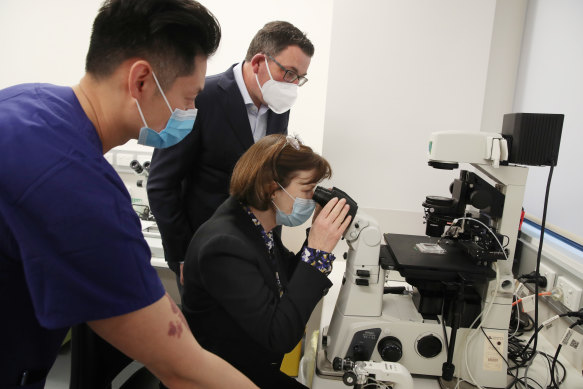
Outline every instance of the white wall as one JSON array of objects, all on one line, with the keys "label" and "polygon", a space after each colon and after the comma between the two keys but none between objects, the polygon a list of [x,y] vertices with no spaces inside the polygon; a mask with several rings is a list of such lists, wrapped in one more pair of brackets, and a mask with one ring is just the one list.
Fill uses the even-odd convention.
[{"label": "white wall", "polygon": [[100,5],[100,1],[90,0],[77,1],[73,0],[55,0],[51,1],[33,0],[1,0],[0,5],[0,65],[0,88],[24,82],[47,82],[62,85],[74,85],[84,75],[84,62],[93,20]]},{"label": "white wall", "polygon": [[[421,225],[422,203],[426,195],[449,195],[449,183],[460,173],[436,170],[427,166],[427,142],[430,132],[448,130],[479,131],[484,122],[492,125],[501,124],[503,113],[510,112],[517,64],[525,3],[521,1],[510,6],[494,1],[443,0],[438,2],[397,0],[373,0],[355,3],[349,0],[337,0],[334,5],[323,153],[331,161],[334,171],[333,183],[348,192],[365,208],[397,211],[393,223],[380,224],[386,230],[396,229],[408,212]],[[500,39],[495,33],[494,27],[504,31],[507,39]],[[515,8],[497,13],[497,6]],[[510,81],[503,88],[498,81],[502,78]],[[514,53],[502,61],[499,57],[508,52]],[[506,104],[490,104],[501,98]],[[502,17],[511,11],[516,18]],[[490,72],[492,67],[497,67],[499,72]]]},{"label": "white wall", "polygon": [[[576,0],[551,1],[547,0],[531,0],[529,4],[514,109],[518,112],[538,112],[561,113],[565,115],[558,162],[553,175],[546,221],[559,227],[569,237],[583,245],[583,226],[580,202],[583,191],[581,148],[583,140],[583,2]],[[549,168],[530,168],[524,205],[526,212],[536,217],[541,218],[545,190]]]}]

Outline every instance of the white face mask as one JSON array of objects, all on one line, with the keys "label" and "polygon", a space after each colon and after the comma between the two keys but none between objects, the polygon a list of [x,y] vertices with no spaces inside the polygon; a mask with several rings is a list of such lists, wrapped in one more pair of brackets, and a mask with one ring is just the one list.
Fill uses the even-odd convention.
[{"label": "white face mask", "polygon": [[266,81],[262,87],[258,79],[257,72],[255,75],[256,80],[265,101],[270,109],[277,114],[281,114],[291,109],[297,98],[298,85],[293,83],[277,81],[273,80],[266,58],[265,60],[267,69],[270,79]]}]

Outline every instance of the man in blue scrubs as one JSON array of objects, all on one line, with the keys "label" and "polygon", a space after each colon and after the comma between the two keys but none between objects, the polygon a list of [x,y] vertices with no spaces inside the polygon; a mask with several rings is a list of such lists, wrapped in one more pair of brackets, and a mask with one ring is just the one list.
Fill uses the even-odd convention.
[{"label": "man in blue scrubs", "polygon": [[132,208],[129,195],[118,175],[102,156],[108,150],[138,136],[143,144],[165,147],[176,143],[190,131],[195,114],[194,99],[204,86],[207,58],[215,52],[220,40],[220,27],[212,14],[195,0],[107,0],[95,20],[86,62],[86,75],[73,88],[42,84],[17,85],[0,91],[0,305],[2,312],[0,323],[0,388],[24,387],[42,388],[69,326],[86,322],[99,335],[129,356],[142,362],[169,387],[248,388],[256,387],[231,366],[199,346],[175,304],[165,292],[150,262],[150,251],[142,235],[138,218]]}]

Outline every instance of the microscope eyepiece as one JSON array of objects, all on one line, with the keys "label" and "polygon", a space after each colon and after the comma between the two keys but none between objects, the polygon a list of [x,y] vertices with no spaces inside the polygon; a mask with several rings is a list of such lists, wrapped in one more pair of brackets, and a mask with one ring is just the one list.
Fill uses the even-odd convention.
[{"label": "microscope eyepiece", "polygon": [[142,165],[145,170],[149,172],[151,164],[151,162],[149,161],[145,161]]},{"label": "microscope eyepiece", "polygon": [[351,197],[341,190],[335,187],[331,189],[327,189],[320,186],[316,186],[312,199],[323,207],[333,198],[337,197],[339,200],[345,198],[346,202],[350,206],[350,210],[348,211],[348,215],[352,216],[352,220],[354,220],[356,213],[358,209],[358,205]]},{"label": "microscope eyepiece", "polygon": [[141,174],[143,172],[143,168],[141,164],[136,160],[132,160],[130,163],[130,168],[132,168],[137,174]]},{"label": "microscope eyepiece", "polygon": [[315,189],[312,199],[322,206],[322,207],[325,206],[330,199],[333,198],[331,190],[324,188],[318,185]]}]

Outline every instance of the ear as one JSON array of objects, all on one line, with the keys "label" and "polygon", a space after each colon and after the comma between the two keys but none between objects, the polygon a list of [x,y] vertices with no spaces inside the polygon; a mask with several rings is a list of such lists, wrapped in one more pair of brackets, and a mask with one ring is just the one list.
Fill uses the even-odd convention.
[{"label": "ear", "polygon": [[279,190],[280,190],[280,188],[278,184],[274,181],[273,180],[269,186],[269,192],[272,199],[275,195],[275,192]]},{"label": "ear", "polygon": [[136,99],[140,99],[144,94],[148,94],[157,89],[155,82],[151,76],[152,72],[152,68],[148,62],[144,60],[138,60],[131,65],[128,74],[128,86],[130,95]]},{"label": "ear", "polygon": [[251,60],[250,63],[252,67],[253,73],[258,73],[260,64],[265,63],[265,55],[263,54],[257,53],[259,54],[255,54]]}]

